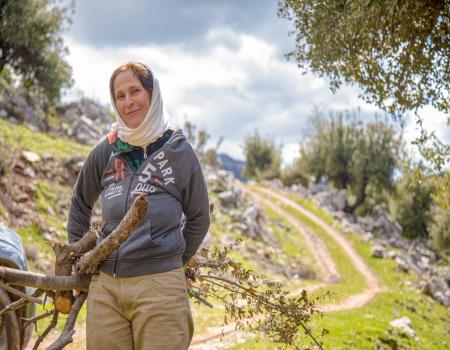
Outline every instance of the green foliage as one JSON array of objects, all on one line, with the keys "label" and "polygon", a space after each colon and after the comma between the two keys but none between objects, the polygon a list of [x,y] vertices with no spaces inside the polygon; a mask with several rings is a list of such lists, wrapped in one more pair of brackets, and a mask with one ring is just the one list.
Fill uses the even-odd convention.
[{"label": "green foliage", "polygon": [[295,27],[296,48],[287,56],[294,58],[300,67],[308,67],[319,75],[328,77],[333,91],[339,88],[343,81],[358,85],[364,92],[363,98],[387,111],[398,114],[427,105],[431,105],[441,111],[450,112],[448,89],[450,82],[450,53],[449,48],[450,4],[448,0],[436,1],[370,1],[360,0],[352,1],[330,0],[280,0],[279,15],[292,21]]},{"label": "green foliage", "polygon": [[304,171],[302,171],[300,167],[296,162],[293,163],[295,164],[288,166],[281,171],[280,179],[285,186],[291,186],[295,184],[300,184],[307,188],[308,184],[308,178]]},{"label": "green foliage", "polygon": [[206,164],[212,166],[216,168],[220,167],[220,163],[218,157],[218,150],[223,142],[223,138],[221,137],[214,148],[206,149],[206,144],[210,136],[205,129],[201,129],[197,130],[197,127],[191,121],[186,121],[183,127],[183,131],[187,139],[193,147],[202,164]]},{"label": "green foliage", "polygon": [[404,169],[402,179],[397,183],[396,190],[396,194],[391,202],[391,206],[394,217],[403,228],[403,235],[410,238],[421,237],[428,237],[428,230],[427,226],[430,221],[430,208],[432,201],[431,195],[434,189],[434,184],[431,178],[419,176],[420,168],[416,167],[415,169]]},{"label": "green foliage", "polygon": [[382,190],[381,191],[374,186],[368,184],[366,192],[366,198],[364,202],[356,208],[355,212],[357,216],[369,216],[373,213],[373,209],[378,205],[383,203],[387,203],[389,200],[389,195],[390,191]]},{"label": "green foliage", "polygon": [[336,188],[343,189],[348,189],[356,198],[352,205],[347,205],[345,210],[351,213],[365,201],[369,185],[375,193],[385,189],[389,190],[392,186],[392,179],[394,170],[397,165],[401,148],[401,138],[390,124],[377,118],[365,124],[357,120],[355,115],[348,113],[344,114],[331,115],[326,119],[319,114],[312,118],[312,131],[301,147],[300,154],[299,166],[317,179],[325,175]]},{"label": "green foliage", "polygon": [[257,130],[255,130],[254,134],[247,137],[244,142],[244,152],[246,159],[245,167],[242,174],[246,177],[256,179],[270,179],[279,177],[281,162],[281,146],[277,146],[273,140],[260,136]]},{"label": "green foliage", "polygon": [[63,44],[62,34],[65,26],[69,19],[68,8],[58,7],[53,0],[10,0],[0,2],[0,72],[7,66],[27,89],[34,94],[44,94],[50,101],[59,100],[61,89],[71,85],[71,69],[68,63],[62,58],[68,51]]},{"label": "green foliage", "polygon": [[429,232],[430,242],[433,247],[439,251],[442,251],[448,253],[450,252],[450,216],[448,211],[441,206],[436,204],[432,204],[430,212],[431,218],[429,225]]}]

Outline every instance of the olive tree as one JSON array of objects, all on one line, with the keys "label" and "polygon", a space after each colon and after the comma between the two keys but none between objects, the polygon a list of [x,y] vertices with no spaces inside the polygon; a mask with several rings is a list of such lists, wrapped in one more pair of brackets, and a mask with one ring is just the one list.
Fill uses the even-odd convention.
[{"label": "olive tree", "polygon": [[356,116],[349,113],[341,114],[332,114],[327,118],[317,115],[312,118],[312,130],[301,146],[299,165],[302,169],[317,179],[325,175],[334,186],[340,189],[347,189],[355,198],[352,204],[347,203],[344,211],[354,213],[355,209],[365,202],[369,185],[376,191],[388,190],[392,189],[394,172],[400,159],[401,137],[389,123],[378,118],[372,121],[365,123],[357,120]]},{"label": "olive tree", "polygon": [[387,111],[398,115],[408,111],[414,111],[423,106],[430,105],[447,114],[450,110],[450,98],[449,94],[450,78],[450,0],[432,1],[393,1],[389,0],[375,1],[357,0],[353,1],[335,0],[279,0],[279,15],[294,22],[296,47],[288,56],[295,59],[302,68],[308,67],[315,73],[329,78],[332,90],[338,89],[343,82],[358,85],[362,90],[364,99]]},{"label": "olive tree", "polygon": [[0,73],[5,68],[11,70],[24,86],[30,91],[37,93],[43,93],[50,101],[59,99],[62,88],[71,86],[71,67],[62,57],[68,52],[63,43],[62,34],[69,19],[69,13],[71,6],[61,7],[55,5],[53,0],[0,0]]},{"label": "olive tree", "polygon": [[262,137],[256,129],[253,134],[247,137],[244,142],[244,152],[246,159],[243,175],[249,178],[262,179],[271,179],[279,176],[281,163],[281,146],[277,146],[275,142],[271,139]]}]

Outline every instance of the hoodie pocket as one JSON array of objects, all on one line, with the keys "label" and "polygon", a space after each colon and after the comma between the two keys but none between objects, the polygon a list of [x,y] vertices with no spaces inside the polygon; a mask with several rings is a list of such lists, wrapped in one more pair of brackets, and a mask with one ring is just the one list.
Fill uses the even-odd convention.
[{"label": "hoodie pocket", "polygon": [[152,256],[155,248],[159,247],[159,244],[152,239],[152,224],[151,220],[147,219],[141,224],[121,246],[120,255],[119,260],[130,261],[144,260]]}]

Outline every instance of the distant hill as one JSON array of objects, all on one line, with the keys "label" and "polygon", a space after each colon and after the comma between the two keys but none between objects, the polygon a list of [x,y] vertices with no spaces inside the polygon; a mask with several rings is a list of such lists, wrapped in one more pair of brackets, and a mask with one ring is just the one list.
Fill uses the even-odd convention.
[{"label": "distant hill", "polygon": [[245,164],[245,162],[243,161],[238,160],[234,159],[228,155],[221,152],[218,156],[223,168],[224,169],[233,173],[236,178],[244,182],[247,180],[242,174]]}]

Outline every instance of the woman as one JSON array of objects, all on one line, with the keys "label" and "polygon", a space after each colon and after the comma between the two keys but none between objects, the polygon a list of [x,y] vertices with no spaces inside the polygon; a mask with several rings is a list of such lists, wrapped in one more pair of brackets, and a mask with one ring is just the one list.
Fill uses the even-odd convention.
[{"label": "woman", "polygon": [[[131,62],[118,67],[113,73],[110,80],[111,101],[116,115],[116,120],[109,135],[95,146],[84,164],[74,188],[67,228],[70,242],[78,241],[88,229],[94,203],[101,195],[103,228],[99,241],[109,235],[119,223],[138,194],[146,193],[149,207],[146,219],[125,242],[102,263],[99,274],[93,275],[88,295],[87,330],[87,350],[112,349],[172,350],[188,349],[193,333],[193,324],[182,266],[194,255],[209,228],[208,195],[203,175],[196,155],[180,130],[174,131],[167,128],[167,116],[164,108],[158,81],[145,65],[135,62]],[[181,228],[180,221],[183,212],[187,219]]]}]

